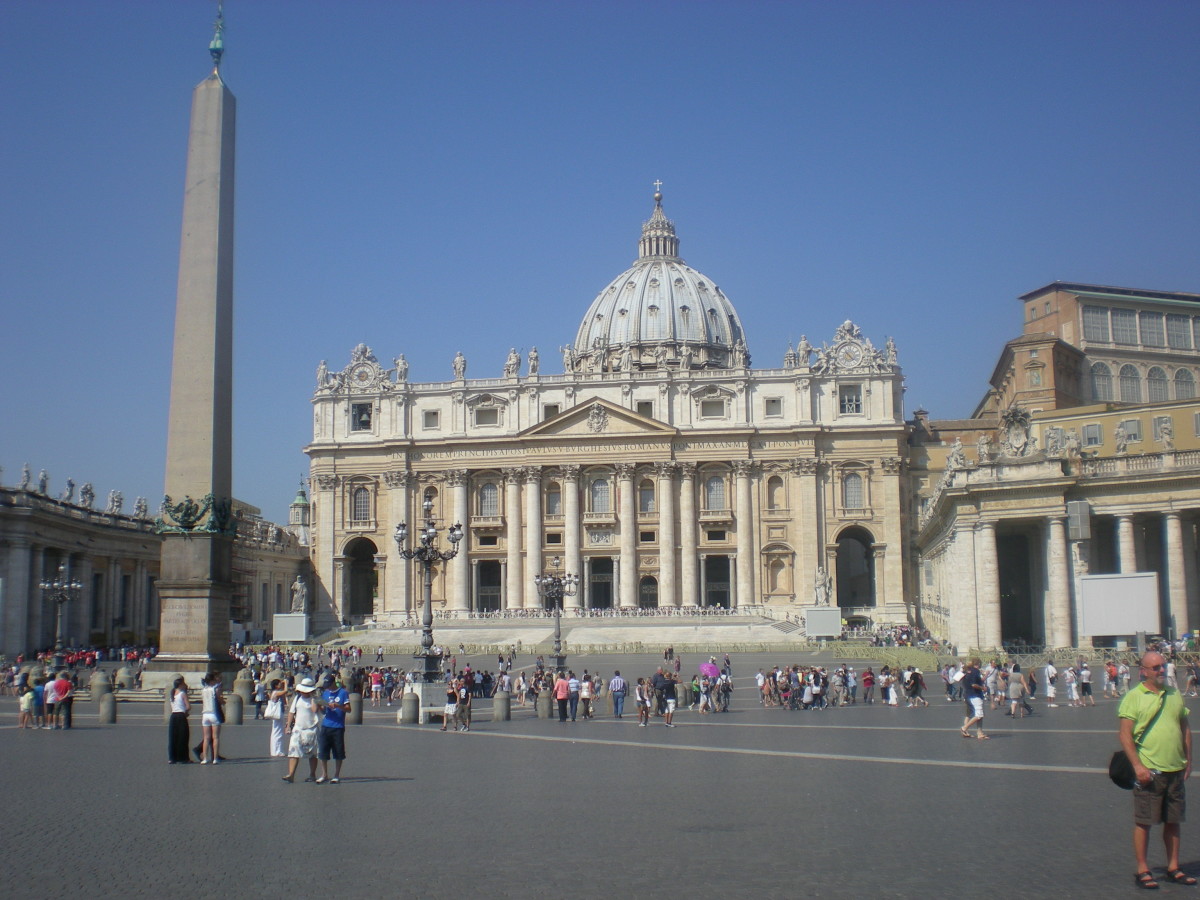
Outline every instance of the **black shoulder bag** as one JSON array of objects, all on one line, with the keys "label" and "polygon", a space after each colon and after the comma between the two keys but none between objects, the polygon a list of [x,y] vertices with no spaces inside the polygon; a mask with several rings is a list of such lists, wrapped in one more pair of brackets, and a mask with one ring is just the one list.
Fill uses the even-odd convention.
[{"label": "black shoulder bag", "polygon": [[[1137,782],[1134,768],[1125,752],[1122,748],[1114,753],[1109,762],[1108,773],[1111,781],[1118,787],[1125,790],[1131,790],[1136,786]],[[1135,740],[1135,746],[1140,747],[1144,741],[1146,736],[1156,723],[1164,708],[1167,692],[1164,687],[1155,715],[1141,733]]]}]

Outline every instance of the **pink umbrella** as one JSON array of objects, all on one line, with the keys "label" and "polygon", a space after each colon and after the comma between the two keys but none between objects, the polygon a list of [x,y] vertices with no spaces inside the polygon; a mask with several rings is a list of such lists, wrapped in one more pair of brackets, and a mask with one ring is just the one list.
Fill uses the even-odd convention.
[{"label": "pink umbrella", "polygon": [[702,664],[698,667],[700,674],[712,677],[717,677],[721,673],[719,668],[715,663],[707,662]]}]

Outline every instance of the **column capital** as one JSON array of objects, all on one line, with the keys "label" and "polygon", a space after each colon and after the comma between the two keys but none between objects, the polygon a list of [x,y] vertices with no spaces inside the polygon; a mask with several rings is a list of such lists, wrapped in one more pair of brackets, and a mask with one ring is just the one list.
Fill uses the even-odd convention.
[{"label": "column capital", "polygon": [[466,484],[470,472],[466,469],[450,469],[445,472],[446,483],[452,487],[458,487]]},{"label": "column capital", "polygon": [[326,474],[316,474],[314,477],[319,490],[334,490],[337,486],[340,478],[336,475]]},{"label": "column capital", "polygon": [[520,467],[511,467],[500,470],[507,484],[512,485],[518,485],[522,480],[524,469]]},{"label": "column capital", "polygon": [[653,469],[656,476],[661,479],[667,479],[672,478],[678,466],[674,461],[661,461],[653,464]]},{"label": "column capital", "polygon": [[753,474],[756,467],[755,461],[747,459],[741,459],[732,461],[732,468],[736,477],[741,478],[749,477]]},{"label": "column capital", "polygon": [[384,473],[384,481],[389,488],[398,488],[411,486],[414,480],[412,473],[405,471],[389,471]]},{"label": "column capital", "polygon": [[618,478],[622,480],[632,480],[636,472],[636,464],[627,462],[616,463],[615,469]]},{"label": "column capital", "polygon": [[691,462],[682,462],[678,464],[678,470],[681,477],[685,480],[691,480],[695,477],[697,470],[696,464]]},{"label": "column capital", "polygon": [[814,458],[799,458],[794,461],[794,469],[797,474],[804,475],[816,475],[820,464],[818,460]]},{"label": "column capital", "polygon": [[577,465],[565,465],[561,467],[562,476],[565,481],[578,481],[581,473],[581,466]]},{"label": "column capital", "polygon": [[530,466],[523,469],[523,479],[527,484],[536,485],[540,483],[542,475],[542,471],[540,466]]}]

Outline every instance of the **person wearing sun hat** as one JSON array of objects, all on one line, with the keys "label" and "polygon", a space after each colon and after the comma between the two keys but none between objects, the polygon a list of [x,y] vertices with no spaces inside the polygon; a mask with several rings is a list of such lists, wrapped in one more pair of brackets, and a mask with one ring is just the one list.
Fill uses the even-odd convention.
[{"label": "person wearing sun hat", "polygon": [[309,782],[317,781],[317,730],[320,720],[320,709],[316,696],[316,685],[312,678],[306,677],[296,687],[297,694],[288,708],[286,731],[291,735],[288,751],[288,774],[281,779],[286,782],[292,783],[301,758],[308,758],[310,773],[305,780]]}]

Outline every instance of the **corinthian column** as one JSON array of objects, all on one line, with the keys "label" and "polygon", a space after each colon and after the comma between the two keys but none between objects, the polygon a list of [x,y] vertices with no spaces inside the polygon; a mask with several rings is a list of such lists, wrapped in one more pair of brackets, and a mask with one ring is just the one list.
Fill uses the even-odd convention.
[{"label": "corinthian column", "polygon": [[620,548],[620,606],[624,608],[637,607],[637,553],[636,549],[637,527],[634,482],[635,466],[631,463],[621,463],[616,466],[618,480]]},{"label": "corinthian column", "polygon": [[680,479],[680,512],[679,516],[680,530],[680,606],[694,607],[699,605],[699,562],[697,536],[697,522],[695,500],[695,482],[696,466],[692,463],[683,463],[679,465]]},{"label": "corinthian column", "polygon": [[751,475],[753,471],[753,463],[749,460],[738,460],[733,463],[735,477],[737,548],[737,589],[736,606],[756,605],[755,586],[754,521],[751,488]]},{"label": "corinthian column", "polygon": [[537,595],[534,585],[534,578],[542,572],[542,542],[541,471],[539,467],[531,466],[524,473],[525,515],[525,565],[524,588],[528,593],[531,603]]},{"label": "corinthian column", "polygon": [[1117,516],[1117,529],[1119,564],[1120,573],[1125,574],[1137,572],[1135,536],[1132,516],[1126,515]]},{"label": "corinthian column", "polygon": [[386,594],[381,593],[385,599],[385,611],[392,613],[408,612],[412,609],[409,578],[410,563],[399,554],[399,549],[391,535],[398,523],[411,521],[408,513],[409,499],[409,491],[413,478],[411,474],[403,471],[390,471],[385,473],[384,478],[389,494],[389,513],[387,524],[389,533],[387,553],[394,564],[390,568]]},{"label": "corinthian column", "polygon": [[[562,492],[565,532],[564,537],[566,553],[566,572],[577,575],[582,580],[584,576],[583,567],[579,485],[580,466],[564,466]],[[563,598],[566,608],[580,608],[585,588],[581,583],[580,589],[573,596]]]},{"label": "corinthian column", "polygon": [[506,518],[505,527],[506,549],[506,588],[505,609],[517,609],[523,607],[521,552],[521,516],[520,495],[521,469],[517,468],[503,469],[505,485]]},{"label": "corinthian column", "polygon": [[659,606],[679,606],[676,589],[676,564],[675,547],[676,539],[673,473],[676,465],[672,462],[656,463],[658,512],[659,516],[659,582]]},{"label": "corinthian column", "polygon": [[464,537],[460,545],[458,554],[449,561],[450,591],[450,608],[455,611],[466,612],[469,608],[470,571],[468,547],[470,539],[468,496],[468,471],[464,469],[453,469],[446,472],[447,482],[452,491],[453,522],[447,524],[461,523],[464,527]]}]

